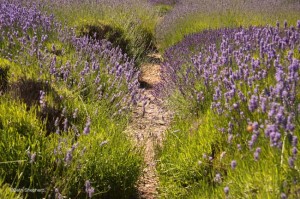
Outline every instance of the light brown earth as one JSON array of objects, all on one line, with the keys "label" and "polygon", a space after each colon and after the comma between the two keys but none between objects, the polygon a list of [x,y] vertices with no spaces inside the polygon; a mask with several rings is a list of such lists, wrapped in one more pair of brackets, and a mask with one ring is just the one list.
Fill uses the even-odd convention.
[{"label": "light brown earth", "polygon": [[156,169],[156,163],[155,150],[157,146],[161,146],[164,138],[165,133],[170,123],[172,113],[165,108],[163,100],[153,96],[153,87],[160,82],[160,65],[153,63],[146,63],[141,68],[141,75],[139,81],[144,83],[144,88],[142,92],[143,96],[146,98],[146,102],[143,106],[143,103],[139,104],[134,111],[134,115],[132,120],[126,131],[133,137],[135,141],[138,146],[144,148],[144,157],[145,167],[141,176],[137,183],[137,188],[139,192],[139,197],[143,199],[152,199],[158,197],[158,191],[159,181]]}]

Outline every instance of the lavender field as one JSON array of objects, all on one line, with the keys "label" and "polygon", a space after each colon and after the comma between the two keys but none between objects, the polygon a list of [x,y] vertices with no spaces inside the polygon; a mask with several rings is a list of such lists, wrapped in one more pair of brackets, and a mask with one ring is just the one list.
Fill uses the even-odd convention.
[{"label": "lavender field", "polygon": [[295,0],[244,1],[240,0],[93,0],[82,1],[76,0],[0,0],[0,198],[151,198],[268,198],[295,199],[300,198],[300,164],[299,155],[300,113],[300,2]]}]

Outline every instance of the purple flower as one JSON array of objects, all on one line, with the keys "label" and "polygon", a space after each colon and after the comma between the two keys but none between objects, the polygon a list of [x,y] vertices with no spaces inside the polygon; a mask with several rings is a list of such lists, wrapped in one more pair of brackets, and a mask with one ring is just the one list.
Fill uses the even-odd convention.
[{"label": "purple flower", "polygon": [[64,157],[64,161],[68,164],[72,161],[73,156],[72,155],[72,149],[69,149],[66,154],[65,159]]},{"label": "purple flower", "polygon": [[78,108],[76,108],[73,114],[73,118],[76,119],[78,114]]},{"label": "purple flower", "polygon": [[224,192],[227,196],[229,193],[229,187],[227,185],[224,189]]},{"label": "purple flower", "polygon": [[294,166],[294,158],[293,157],[289,157],[288,162],[289,166],[292,168],[294,168],[295,164]]},{"label": "purple flower", "polygon": [[218,173],[217,173],[214,179],[215,182],[220,183],[222,182],[221,175]]},{"label": "purple flower", "polygon": [[293,136],[292,139],[292,145],[293,147],[297,147],[298,141],[298,140],[297,136]]},{"label": "purple flower", "polygon": [[255,143],[257,139],[257,135],[255,134],[254,133],[251,137],[251,141],[254,143]]},{"label": "purple flower", "polygon": [[285,193],[281,193],[281,199],[286,199],[287,197]]},{"label": "purple flower", "polygon": [[92,188],[90,182],[88,179],[85,183],[85,190],[89,197],[90,198],[92,198],[92,194],[93,195],[95,190],[94,190],[93,186]]},{"label": "purple flower", "polygon": [[253,130],[257,131],[259,127],[259,126],[258,122],[253,122],[252,126],[253,128]]},{"label": "purple flower", "polygon": [[297,148],[295,147],[293,147],[292,150],[293,157],[297,157],[296,156],[298,152]]},{"label": "purple flower", "polygon": [[233,135],[232,134],[228,134],[228,143],[232,143],[231,142],[233,138]]},{"label": "purple flower", "polygon": [[231,163],[232,170],[233,169],[235,169],[237,165],[237,163],[234,159]]},{"label": "purple flower", "polygon": [[249,110],[252,112],[258,107],[258,100],[257,96],[253,95],[252,95],[248,105]]},{"label": "purple flower", "polygon": [[251,150],[254,144],[252,140],[248,141],[249,150],[250,148]]},{"label": "purple flower", "polygon": [[276,21],[276,26],[279,30],[280,25],[279,21]]},{"label": "purple flower", "polygon": [[90,132],[90,127],[91,121],[90,123],[90,118],[88,118],[86,123],[86,127],[85,125],[83,132],[84,135],[88,135]]},{"label": "purple flower", "polygon": [[287,29],[287,20],[284,20],[284,28]]}]

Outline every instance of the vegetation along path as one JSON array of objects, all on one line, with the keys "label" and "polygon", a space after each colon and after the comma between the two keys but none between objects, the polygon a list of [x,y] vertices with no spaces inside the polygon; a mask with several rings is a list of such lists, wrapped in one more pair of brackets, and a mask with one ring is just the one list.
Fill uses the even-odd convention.
[{"label": "vegetation along path", "polygon": [[[162,145],[162,142],[164,137],[164,133],[168,127],[172,115],[170,111],[166,110],[163,104],[163,100],[158,98],[153,95],[153,87],[160,82],[160,67],[159,62],[157,63],[149,63],[142,65],[141,70],[141,74],[139,80],[141,83],[142,94],[146,100],[142,103],[138,105],[134,111],[133,118],[127,130],[134,139],[138,146],[144,148],[144,158],[145,166],[143,170],[142,174],[137,184],[137,188],[139,192],[139,197],[149,199],[153,198],[157,198],[158,193],[157,189],[159,181],[156,169],[155,148]],[[161,57],[158,55],[152,55],[154,59],[161,60]]]}]

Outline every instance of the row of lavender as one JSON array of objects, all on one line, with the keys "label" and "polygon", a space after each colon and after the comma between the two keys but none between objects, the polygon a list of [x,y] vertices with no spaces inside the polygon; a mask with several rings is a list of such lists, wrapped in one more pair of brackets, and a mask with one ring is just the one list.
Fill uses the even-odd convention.
[{"label": "row of lavender", "polygon": [[[216,120],[214,126],[227,142],[227,146],[217,146],[221,157],[225,155],[224,151],[232,150],[231,155],[236,153],[232,151],[241,151],[253,153],[252,159],[259,162],[262,149],[267,151],[266,140],[270,147],[275,149],[272,153],[278,154],[281,159],[276,164],[283,166],[288,165],[295,175],[299,171],[298,144],[300,125],[300,100],[299,91],[300,53],[300,21],[294,26],[288,27],[286,20],[281,28],[278,22],[276,27],[257,27],[230,29],[210,30],[188,36],[180,43],[168,49],[165,54],[165,60],[162,70],[162,76],[164,83],[158,87],[166,95],[178,94],[190,103],[188,109],[190,113],[200,118],[208,112],[212,111]],[[234,170],[240,164],[250,164],[250,162],[244,163],[248,159],[241,159],[236,156],[237,160],[231,159],[231,166]],[[209,161],[213,161],[217,154],[210,156]],[[229,194],[229,188],[225,187],[225,194]],[[282,193],[282,198],[286,197],[287,193]],[[219,173],[215,176],[221,178]],[[235,158],[234,154],[231,158]]]},{"label": "row of lavender", "polygon": [[[9,98],[9,94],[14,92],[14,85],[20,85],[19,81],[31,82],[35,84],[26,96],[22,98],[29,108],[38,106],[37,118],[48,125],[47,134],[51,136],[38,148],[40,140],[31,140],[38,132],[33,131],[23,132],[22,128],[13,133],[27,135],[21,138],[29,146],[28,151],[18,151],[10,156],[1,154],[1,162],[9,161],[11,158],[24,159],[24,154],[28,154],[26,166],[15,167],[8,164],[2,165],[1,176],[6,169],[6,175],[0,177],[13,186],[47,186],[41,194],[54,195],[58,198],[62,198],[64,194],[74,197],[82,197],[86,195],[91,198],[93,194],[125,194],[131,192],[139,172],[140,166],[139,154],[133,148],[128,140],[122,140],[124,136],[114,135],[115,132],[119,133],[131,107],[142,100],[139,89],[138,74],[133,62],[117,48],[113,48],[111,43],[104,40],[98,41],[88,37],[76,37],[75,31],[56,22],[53,15],[47,16],[38,10],[39,5],[32,4],[28,7],[17,3],[10,3],[0,2],[0,67],[8,67],[9,73],[9,83],[11,87],[7,95],[0,96],[2,101]],[[13,180],[22,167],[27,172],[25,177],[20,177],[18,181]],[[65,184],[60,182],[56,175],[63,176],[74,182]],[[32,98],[37,92],[39,96],[36,104]],[[102,154],[95,161],[96,151]],[[93,173],[88,169],[93,167],[98,174]],[[42,83],[44,89],[36,91]],[[109,171],[106,176],[101,176],[105,171]],[[85,184],[77,179],[86,179]],[[54,151],[49,153],[49,149],[54,147]],[[26,89],[27,85],[17,89]],[[87,148],[87,143],[94,148]],[[0,121],[6,118],[5,113]],[[82,173],[76,177],[77,172]],[[129,167],[125,168],[128,161]],[[56,185],[54,179],[58,179]],[[46,149],[41,147],[47,145]],[[110,158],[104,160],[105,156]],[[121,159],[127,157],[126,161]],[[32,87],[28,83],[28,88]],[[59,95],[57,100],[55,95]],[[111,139],[109,143],[106,139]],[[55,148],[60,148],[59,152]],[[107,148],[103,149],[104,144]],[[19,95],[15,94],[14,98]]]},{"label": "row of lavender", "polygon": [[[65,84],[68,88],[80,91],[90,89],[89,97],[94,100],[99,100],[104,99],[110,102],[110,106],[116,106],[118,112],[127,109],[141,99],[138,94],[138,84],[137,79],[138,73],[134,67],[134,63],[122,54],[121,50],[117,48],[113,48],[109,42],[104,41],[95,41],[91,38],[85,37],[81,38],[77,38],[74,32],[61,27],[61,24],[55,22],[53,16],[48,17],[43,15],[34,7],[27,9],[19,5],[2,3],[1,6],[1,13],[0,17],[1,25],[1,55],[5,58],[13,61],[28,67],[37,63],[40,69],[39,74],[41,78],[45,78],[52,83]],[[61,44],[69,44],[64,46],[60,45],[52,44],[50,50],[49,47],[53,35],[57,36]],[[68,53],[74,54],[69,57]],[[71,58],[76,57],[76,60]]]},{"label": "row of lavender", "polygon": [[[203,0],[186,0],[184,1],[177,1],[170,12],[167,14],[157,26],[156,31],[157,39],[160,43],[162,49],[166,49],[182,40],[186,35],[199,32],[211,28],[215,29],[217,28],[234,27],[256,25],[256,26],[260,25],[273,24],[278,20],[282,20],[287,19],[291,21],[297,20],[297,16],[299,12],[300,5],[298,1],[278,0],[256,1],[258,0],[244,1],[222,0],[211,1]],[[160,2],[164,2],[168,5],[168,1],[158,1]]]}]

